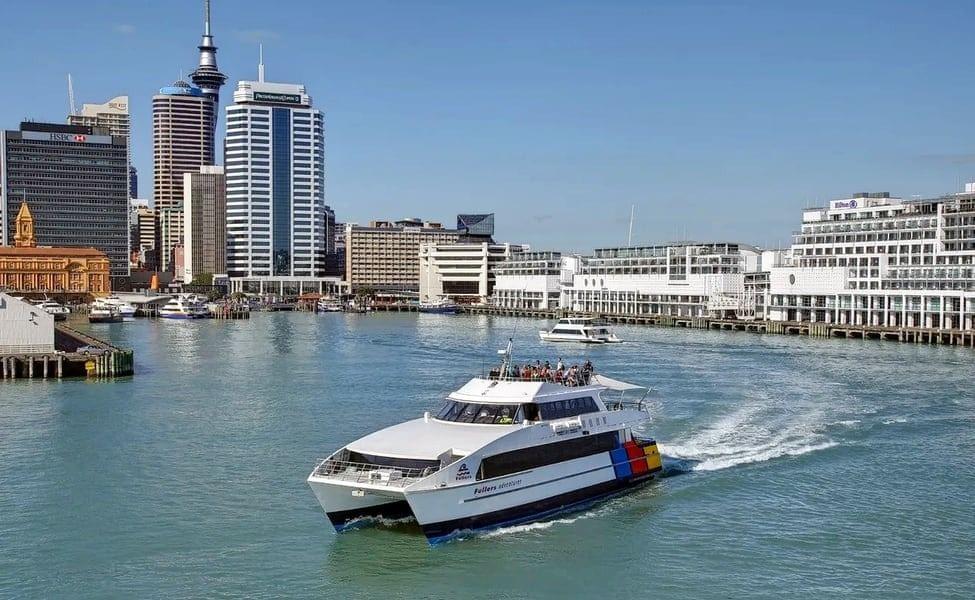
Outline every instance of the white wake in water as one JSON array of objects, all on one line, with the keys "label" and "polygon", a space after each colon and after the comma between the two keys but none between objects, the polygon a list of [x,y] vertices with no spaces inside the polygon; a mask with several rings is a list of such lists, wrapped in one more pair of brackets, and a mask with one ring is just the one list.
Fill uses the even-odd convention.
[{"label": "white wake in water", "polygon": [[489,538],[548,529],[556,525],[563,524],[571,524],[581,519],[591,517],[594,513],[585,512],[569,518],[558,518],[545,521],[528,523],[527,524],[504,527],[479,533],[479,537]]},{"label": "white wake in water", "polygon": [[571,524],[584,519],[588,519],[594,517],[604,514],[612,510],[611,505],[601,505],[567,515],[553,518],[542,521],[504,527],[477,533],[479,537],[489,538],[536,531],[545,530],[557,525]]},{"label": "white wake in water", "polygon": [[[700,471],[716,471],[739,465],[764,462],[783,457],[793,457],[834,447],[839,444],[823,433],[827,420],[821,408],[813,407],[803,410],[795,406],[787,406],[774,402],[769,405],[758,402],[747,404],[726,415],[713,424],[675,443],[659,444],[663,455],[691,464],[689,470]],[[852,425],[856,421],[840,421],[844,425]]]}]

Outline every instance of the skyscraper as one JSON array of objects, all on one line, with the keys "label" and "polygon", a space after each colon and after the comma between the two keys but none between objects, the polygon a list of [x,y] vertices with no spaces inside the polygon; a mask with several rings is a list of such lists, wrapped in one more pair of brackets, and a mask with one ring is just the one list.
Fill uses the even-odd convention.
[{"label": "skyscraper", "polygon": [[131,144],[131,121],[129,109],[129,96],[118,96],[102,104],[83,104],[81,112],[68,115],[68,124],[75,125],[108,128],[110,135],[125,137],[127,144]]},{"label": "skyscraper", "polygon": [[111,261],[111,276],[124,277],[129,274],[128,180],[127,145],[124,137],[111,135],[104,129],[85,126],[30,122],[23,122],[18,130],[0,131],[0,245],[9,244],[15,234],[13,219],[22,203],[28,200],[35,219],[37,243],[43,246],[95,248],[105,253]]},{"label": "skyscraper", "polygon": [[185,281],[192,281],[196,276],[204,274],[226,274],[226,181],[223,167],[215,166],[203,166],[198,173],[185,173],[184,178],[184,251]]},{"label": "skyscraper", "polygon": [[327,247],[324,190],[324,128],[322,111],[312,107],[312,100],[303,85],[264,82],[262,63],[257,81],[240,81],[234,95],[234,103],[227,107],[226,169],[227,181],[227,266],[230,277],[265,278],[319,278],[324,276]]},{"label": "skyscraper", "polygon": [[68,115],[67,120],[68,124],[81,126],[96,127],[107,129],[110,135],[125,137],[128,153],[127,160],[129,167],[129,182],[130,198],[136,198],[138,193],[131,190],[137,189],[137,182],[134,167],[131,166],[131,121],[128,96],[118,96],[102,104],[83,103],[82,110]]},{"label": "skyscraper", "polygon": [[159,260],[161,270],[171,270],[171,251],[182,242],[183,218],[183,175],[188,172],[198,172],[201,166],[214,164],[214,151],[212,131],[214,118],[213,101],[200,90],[181,80],[171,86],[162,88],[159,94],[153,96],[153,134],[154,172],[153,193],[154,205],[159,217]]},{"label": "skyscraper", "polygon": [[210,0],[204,0],[204,30],[201,42],[198,48],[200,53],[198,68],[191,75],[191,81],[202,90],[203,95],[211,100],[214,113],[212,121],[212,126],[209,133],[211,147],[215,147],[215,136],[219,104],[219,90],[228,78],[218,70],[216,56],[217,48],[214,43],[211,33],[210,14]]}]

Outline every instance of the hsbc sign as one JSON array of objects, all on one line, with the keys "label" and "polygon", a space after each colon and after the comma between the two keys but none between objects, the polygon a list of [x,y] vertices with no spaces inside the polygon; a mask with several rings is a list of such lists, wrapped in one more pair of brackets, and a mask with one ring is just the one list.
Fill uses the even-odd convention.
[{"label": "hsbc sign", "polygon": [[67,143],[91,143],[108,144],[112,142],[111,136],[101,135],[91,135],[71,133],[23,131],[22,134],[23,139]]}]

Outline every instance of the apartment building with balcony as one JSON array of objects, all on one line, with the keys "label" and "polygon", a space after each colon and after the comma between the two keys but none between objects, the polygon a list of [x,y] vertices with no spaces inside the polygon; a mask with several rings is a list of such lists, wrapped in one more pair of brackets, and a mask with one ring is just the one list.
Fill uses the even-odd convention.
[{"label": "apartment building with balcony", "polygon": [[965,192],[927,200],[905,201],[885,193],[857,194],[850,198],[833,201],[826,207],[803,210],[801,229],[794,234],[791,265],[770,269],[769,319],[774,320],[820,322],[835,324],[942,329],[975,329],[975,185],[969,183]]}]

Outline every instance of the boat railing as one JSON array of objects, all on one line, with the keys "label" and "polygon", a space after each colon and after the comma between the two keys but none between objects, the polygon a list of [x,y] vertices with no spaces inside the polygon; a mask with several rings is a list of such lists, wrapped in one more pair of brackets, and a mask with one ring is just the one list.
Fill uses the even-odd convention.
[{"label": "boat railing", "polygon": [[640,398],[631,397],[627,398],[623,396],[611,398],[601,397],[602,400],[608,411],[617,411],[626,409],[637,410],[644,412],[648,410],[647,398],[653,392],[653,388],[648,388]]},{"label": "boat railing", "polygon": [[540,383],[552,383],[562,385],[568,387],[580,387],[590,385],[591,374],[577,377],[573,381],[567,378],[557,379],[552,376],[544,377],[540,376],[536,377],[529,377],[502,375],[495,370],[493,370],[488,374],[487,379],[491,381],[523,382]]},{"label": "boat railing", "polygon": [[391,487],[405,487],[438,471],[438,467],[410,468],[355,462],[333,459],[322,459],[314,471],[312,475],[343,481],[386,486]]}]

